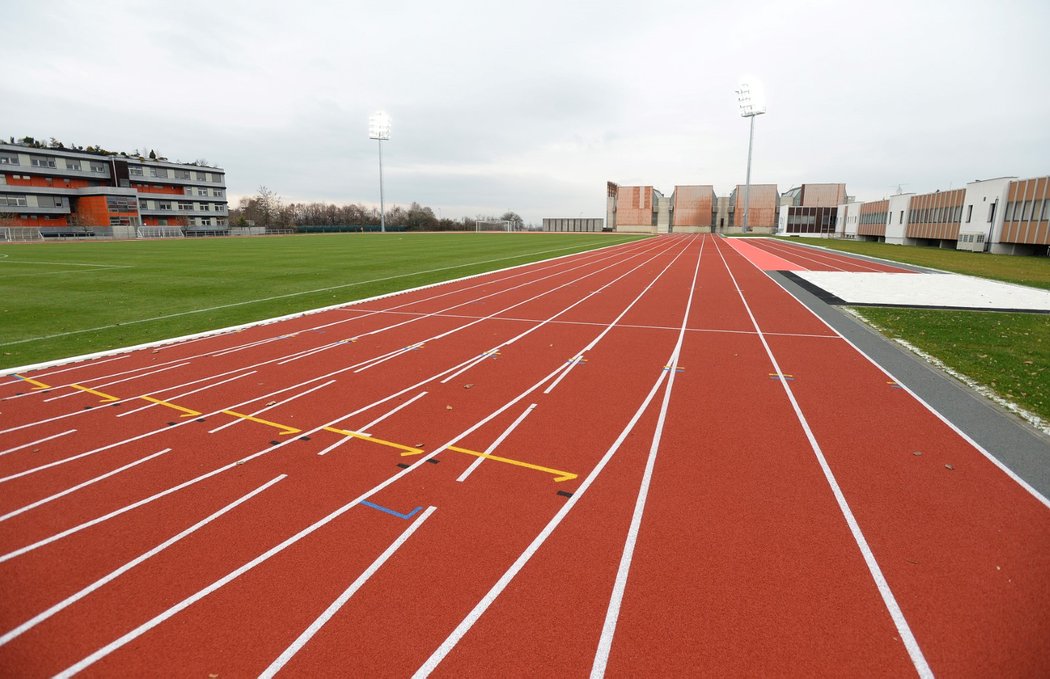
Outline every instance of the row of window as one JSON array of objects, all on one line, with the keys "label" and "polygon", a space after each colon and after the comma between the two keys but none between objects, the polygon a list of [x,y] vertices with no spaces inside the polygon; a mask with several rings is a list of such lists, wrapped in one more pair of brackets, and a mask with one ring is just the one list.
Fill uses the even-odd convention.
[{"label": "row of window", "polygon": [[136,212],[138,203],[134,196],[107,196],[107,206],[109,210],[115,212]]},{"label": "row of window", "polygon": [[932,208],[916,209],[909,210],[908,219],[910,224],[922,224],[929,223],[933,224],[950,223],[960,223],[962,219],[962,205]]},{"label": "row of window", "polygon": [[886,223],[888,212],[873,212],[875,213],[860,214],[860,224],[882,224]]},{"label": "row of window", "polygon": [[181,169],[173,169],[169,175],[169,169],[153,167],[145,168],[142,166],[129,166],[129,176],[141,177],[144,176],[144,170],[148,169],[150,178],[172,178],[190,180],[195,178],[198,181],[203,181],[215,183],[222,183],[223,179],[223,175],[219,173],[211,173],[199,171],[193,172]]},{"label": "row of window", "polygon": [[4,195],[0,195],[0,206],[27,206],[27,196]]},{"label": "row of window", "polygon": [[1007,203],[1005,218],[1005,222],[1037,220],[1038,221],[1044,221],[1050,219],[1050,199],[1046,200],[1040,200],[1012,201]]},{"label": "row of window", "polygon": [[[143,199],[139,201],[139,208],[142,210],[170,210],[204,212],[212,211],[213,207],[211,203],[197,203],[198,207],[194,207],[195,203],[184,201],[179,201],[174,209],[171,201],[155,201],[156,207],[150,208],[147,201]],[[227,210],[224,205],[214,205],[214,212],[223,213]]]}]

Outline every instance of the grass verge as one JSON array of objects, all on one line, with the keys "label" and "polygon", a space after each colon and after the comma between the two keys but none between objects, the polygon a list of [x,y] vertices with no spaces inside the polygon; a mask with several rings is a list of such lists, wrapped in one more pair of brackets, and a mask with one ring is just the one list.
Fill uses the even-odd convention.
[{"label": "grass verge", "polygon": [[1007,400],[1050,422],[1050,316],[1042,314],[1029,314],[897,308],[857,307],[852,310],[891,338],[899,338],[935,357],[954,370],[989,388]]},{"label": "grass verge", "polygon": [[232,238],[15,244],[0,246],[0,369],[152,341],[259,320],[634,240],[645,236],[588,234],[458,234],[338,234],[236,239]]}]

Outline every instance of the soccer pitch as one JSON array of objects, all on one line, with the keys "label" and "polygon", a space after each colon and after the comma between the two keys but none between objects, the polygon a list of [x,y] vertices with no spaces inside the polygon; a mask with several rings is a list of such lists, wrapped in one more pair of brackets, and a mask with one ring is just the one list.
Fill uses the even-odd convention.
[{"label": "soccer pitch", "polygon": [[0,246],[0,368],[77,355],[255,321],[634,240],[640,236],[589,234],[550,234],[400,233],[309,235],[277,237],[45,243]]}]

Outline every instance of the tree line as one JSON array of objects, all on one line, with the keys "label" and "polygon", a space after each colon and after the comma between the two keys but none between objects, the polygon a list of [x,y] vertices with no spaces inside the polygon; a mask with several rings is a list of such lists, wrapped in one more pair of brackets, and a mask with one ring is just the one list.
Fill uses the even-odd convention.
[{"label": "tree line", "polygon": [[[237,207],[231,207],[229,214],[229,225],[234,226],[256,226],[291,229],[297,226],[354,226],[380,225],[380,209],[355,203],[341,205],[321,202],[302,203],[296,202],[285,203],[279,194],[262,185],[255,196],[241,198]],[[475,218],[465,217],[459,219],[439,218],[431,208],[412,202],[408,209],[397,205],[386,208],[385,221],[388,226],[403,227],[408,230],[445,231],[474,229]],[[476,219],[509,221],[515,230],[523,230],[525,226],[520,216],[513,212],[507,212],[498,217],[481,216]]]}]

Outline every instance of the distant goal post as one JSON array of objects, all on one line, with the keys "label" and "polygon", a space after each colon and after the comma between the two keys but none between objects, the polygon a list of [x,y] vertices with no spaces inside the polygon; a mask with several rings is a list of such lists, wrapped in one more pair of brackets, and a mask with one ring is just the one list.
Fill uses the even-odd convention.
[{"label": "distant goal post", "polygon": [[487,220],[479,219],[475,221],[475,232],[510,232],[512,229],[510,220]]}]

